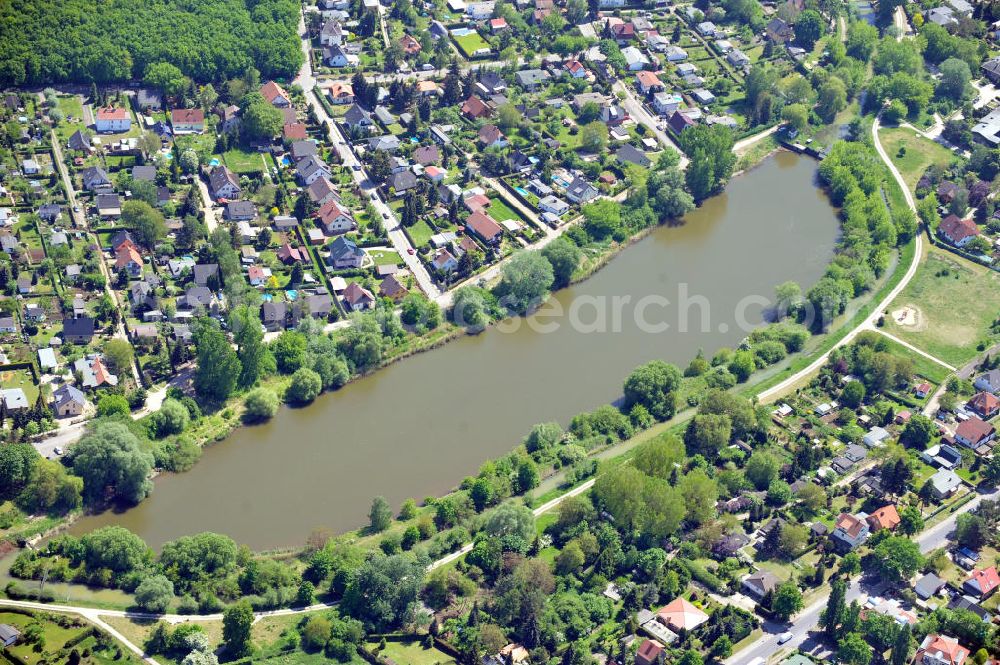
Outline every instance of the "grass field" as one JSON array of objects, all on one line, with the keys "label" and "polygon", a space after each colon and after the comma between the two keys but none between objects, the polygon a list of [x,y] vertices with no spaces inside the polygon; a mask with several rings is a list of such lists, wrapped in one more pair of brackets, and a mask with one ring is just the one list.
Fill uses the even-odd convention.
[{"label": "grass field", "polygon": [[[879,131],[880,140],[890,158],[898,169],[907,185],[912,191],[916,189],[916,184],[927,168],[931,165],[947,166],[955,156],[946,148],[916,133],[912,129],[901,127],[882,127]],[[900,148],[905,148],[904,154],[900,155]]]},{"label": "grass field", "polygon": [[[996,341],[1000,336],[990,331],[990,326],[1000,313],[1000,274],[932,246],[927,257],[912,280],[889,308],[885,330],[953,366],[960,367],[976,356],[979,343]],[[893,313],[907,307],[913,307],[918,310],[916,326],[901,325],[893,319]]]},{"label": "grass field", "polygon": [[912,360],[915,373],[935,384],[940,384],[952,373],[947,368],[897,343],[896,341],[889,338],[884,338],[888,346],[888,351],[894,355]]},{"label": "grass field", "polygon": [[238,149],[232,149],[222,155],[222,159],[228,167],[237,173],[244,173],[263,172],[264,166],[260,154],[255,152],[248,152]]},{"label": "grass field", "polygon": [[419,220],[417,223],[407,229],[408,233],[416,247],[422,247],[428,245],[431,237],[434,233],[430,226],[423,220]]},{"label": "grass field", "polygon": [[497,221],[510,220],[514,220],[523,224],[526,222],[520,214],[512,208],[500,197],[491,198],[491,203],[488,209],[490,215]]},{"label": "grass field", "polygon": [[375,249],[368,252],[372,258],[376,265],[399,265],[402,261],[400,256],[397,252],[390,250],[379,250]]},{"label": "grass field", "polygon": [[485,41],[482,36],[477,33],[472,34],[457,36],[453,34],[452,37],[455,42],[466,58],[471,58],[473,53],[482,48],[489,49],[490,47],[489,43]]},{"label": "grass field", "polygon": [[33,380],[32,374],[29,370],[24,369],[20,370],[16,370],[0,372],[0,384],[5,389],[10,389],[21,388],[24,392],[30,405],[34,404],[39,391]]},{"label": "grass field", "polygon": [[[425,649],[420,642],[415,640],[410,642],[388,641],[385,649],[379,653],[385,658],[389,658],[397,663],[411,665],[457,665],[456,661],[446,654],[436,649]],[[378,643],[369,645],[374,647]]]},{"label": "grass field", "polygon": [[[98,650],[96,638],[92,636],[82,637],[91,631],[91,627],[81,619],[55,618],[42,612],[31,615],[12,612],[0,612],[0,622],[14,626],[24,634],[27,628],[34,625],[41,629],[42,645],[36,652],[36,646],[23,641],[16,645],[7,648],[7,653],[28,665],[62,665],[70,661],[70,653],[74,648],[79,653],[89,649],[90,657],[83,662],[101,665],[116,663],[135,663],[139,661],[127,652],[124,647],[114,647],[109,650]],[[69,648],[65,647],[69,641],[73,643]],[[8,662],[1,655],[0,662]]]}]

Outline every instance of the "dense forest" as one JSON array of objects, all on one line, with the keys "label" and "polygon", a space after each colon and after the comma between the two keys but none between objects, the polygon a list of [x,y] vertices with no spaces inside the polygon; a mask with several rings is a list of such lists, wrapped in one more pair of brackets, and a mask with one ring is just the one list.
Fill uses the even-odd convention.
[{"label": "dense forest", "polygon": [[142,77],[150,63],[170,62],[196,81],[211,82],[240,76],[253,65],[266,78],[293,78],[304,59],[297,33],[299,5],[295,0],[6,0],[0,3],[0,87],[68,82],[110,82]]}]

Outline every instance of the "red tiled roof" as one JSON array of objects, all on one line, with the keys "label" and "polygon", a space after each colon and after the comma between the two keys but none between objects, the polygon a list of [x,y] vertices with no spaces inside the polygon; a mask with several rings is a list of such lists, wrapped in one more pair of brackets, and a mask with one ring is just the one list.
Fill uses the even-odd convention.
[{"label": "red tiled roof", "polygon": [[499,224],[488,215],[479,210],[477,210],[470,215],[466,221],[466,226],[478,235],[486,240],[491,240],[503,232]]},{"label": "red tiled roof", "polygon": [[900,522],[900,518],[897,509],[895,505],[889,504],[872,512],[868,518],[869,523],[874,529],[883,528],[891,530],[895,528]]},{"label": "red tiled roof", "polygon": [[941,635],[927,635],[916,655],[916,662],[922,662],[924,654],[933,654],[935,659],[942,660],[950,665],[962,665],[970,654],[969,650],[959,644],[957,639]]},{"label": "red tiled roof", "polygon": [[847,533],[851,538],[855,538],[860,534],[864,524],[864,522],[853,515],[846,513],[841,513],[838,517],[835,525],[837,529],[841,529]]},{"label": "red tiled roof", "polygon": [[960,423],[956,429],[956,435],[968,441],[977,443],[994,432],[993,426],[986,422],[978,418],[974,417]]},{"label": "red tiled roof", "polygon": [[269,81],[260,88],[260,94],[271,104],[275,98],[280,97],[284,99],[289,104],[291,100],[287,92],[279,85],[273,81]]},{"label": "red tiled roof", "polygon": [[997,571],[995,565],[985,569],[976,569],[970,574],[969,581],[974,582],[979,589],[981,596],[987,596],[1000,585],[1000,576]]},{"label": "red tiled roof", "polygon": [[96,119],[98,120],[121,120],[128,119],[129,115],[127,109],[123,108],[105,107],[98,109]]},{"label": "red tiled roof", "polygon": [[980,392],[968,401],[970,408],[983,415],[992,415],[1000,406],[1000,399],[991,393],[987,392]]},{"label": "red tiled roof", "polygon": [[981,234],[973,221],[969,219],[960,219],[956,216],[952,214],[942,220],[938,228],[939,232],[945,235],[954,242],[959,242],[967,237],[976,236]]},{"label": "red tiled roof", "polygon": [[193,124],[204,123],[205,117],[204,112],[200,109],[173,109],[171,112],[171,121],[175,124]]}]

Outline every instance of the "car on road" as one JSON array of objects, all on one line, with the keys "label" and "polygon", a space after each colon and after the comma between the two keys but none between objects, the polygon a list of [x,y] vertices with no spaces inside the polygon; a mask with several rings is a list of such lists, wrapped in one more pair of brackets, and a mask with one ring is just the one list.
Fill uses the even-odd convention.
[{"label": "car on road", "polygon": [[79,213],[80,211],[80,206],[78,205],[74,205],[73,208],[73,212]]},{"label": "car on road", "polygon": [[54,447],[53,452],[57,455],[61,456],[63,453],[63,449],[60,447]]},{"label": "car on road", "polygon": [[793,638],[793,634],[790,632],[784,632],[779,636],[777,644],[781,645],[789,642]]},{"label": "car on road", "polygon": [[425,63],[425,64],[421,66],[421,70],[424,71],[433,71],[434,69],[434,65],[430,63]]},{"label": "car on road", "polygon": [[376,200],[377,197],[375,192],[374,191],[370,193],[370,196],[371,200]]},{"label": "car on road", "polygon": [[407,248],[407,253],[410,255],[414,255],[415,253],[415,252],[414,248],[410,247],[411,248]]},{"label": "car on road", "polygon": [[389,218],[389,213],[387,212],[383,212],[382,215],[384,219],[388,220]]},{"label": "car on road", "polygon": [[356,164],[352,165],[352,170],[356,171],[360,171],[361,169],[360,165],[359,164]]}]

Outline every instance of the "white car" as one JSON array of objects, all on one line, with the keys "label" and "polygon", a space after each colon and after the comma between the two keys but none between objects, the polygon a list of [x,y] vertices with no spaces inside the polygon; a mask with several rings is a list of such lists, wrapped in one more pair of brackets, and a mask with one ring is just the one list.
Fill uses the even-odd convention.
[{"label": "white car", "polygon": [[780,645],[784,644],[788,642],[793,638],[793,634],[790,632],[785,632],[780,635],[778,639],[778,644]]}]

